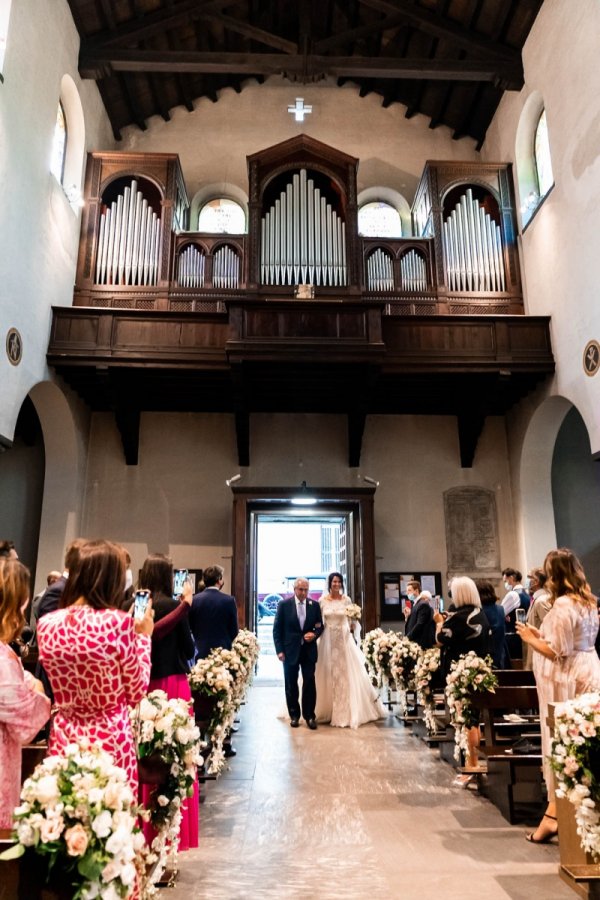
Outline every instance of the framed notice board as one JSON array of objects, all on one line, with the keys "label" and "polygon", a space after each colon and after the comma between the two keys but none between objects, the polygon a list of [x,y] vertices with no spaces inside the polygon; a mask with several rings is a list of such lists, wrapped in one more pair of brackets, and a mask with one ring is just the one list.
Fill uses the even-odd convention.
[{"label": "framed notice board", "polygon": [[403,620],[404,604],[406,597],[406,586],[408,581],[415,580],[420,581],[422,590],[428,590],[434,596],[442,596],[442,577],[440,572],[424,571],[413,570],[400,572],[379,572],[380,586],[380,622]]}]

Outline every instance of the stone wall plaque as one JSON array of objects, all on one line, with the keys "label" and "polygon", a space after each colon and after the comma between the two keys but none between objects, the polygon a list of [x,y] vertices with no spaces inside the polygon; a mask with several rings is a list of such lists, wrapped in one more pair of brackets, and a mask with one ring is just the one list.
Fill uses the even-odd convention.
[{"label": "stone wall plaque", "polygon": [[500,559],[495,498],[493,491],[475,487],[458,487],[444,492],[444,506],[448,567],[449,573],[498,573],[500,566]]},{"label": "stone wall plaque", "polygon": [[6,342],[6,353],[9,361],[13,366],[17,366],[21,362],[23,350],[23,343],[22,338],[19,332],[16,328],[10,328],[7,333]]},{"label": "stone wall plaque", "polygon": [[595,375],[600,367],[600,344],[595,340],[591,340],[586,345],[583,355],[583,365],[585,374],[591,377]]}]

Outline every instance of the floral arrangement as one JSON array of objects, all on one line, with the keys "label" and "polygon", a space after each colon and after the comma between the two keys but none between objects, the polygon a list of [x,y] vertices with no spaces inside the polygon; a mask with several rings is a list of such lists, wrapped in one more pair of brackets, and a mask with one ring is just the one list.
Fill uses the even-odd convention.
[{"label": "floral arrangement", "polygon": [[451,722],[455,729],[455,759],[460,761],[460,751],[464,750],[467,754],[469,750],[467,735],[469,728],[475,724],[470,700],[474,692],[494,692],[498,680],[492,670],[492,659],[488,656],[484,659],[476,655],[474,651],[470,651],[452,663],[446,684],[445,694]]},{"label": "floral arrangement", "polygon": [[59,869],[72,879],[74,900],[101,897],[113,900],[130,897],[135,889],[137,872],[136,864],[143,858],[144,838],[137,825],[138,810],[125,771],[113,763],[112,757],[98,746],[83,740],[66,747],[63,754],[47,757],[24,783],[21,795],[21,804],[14,812],[16,844],[1,856],[5,859],[21,856],[27,847],[47,857],[49,870]]},{"label": "floral arrangement", "polygon": [[222,655],[231,651],[216,649],[207,657],[196,662],[188,677],[192,693],[206,697],[211,703],[211,711],[205,734],[210,743],[207,761],[207,770],[209,774],[217,774],[222,770],[225,760],[223,745],[233,723],[236,711],[239,706],[239,687],[236,683],[229,667],[230,658]]},{"label": "floral arrangement", "polygon": [[234,712],[237,712],[244,698],[247,686],[251,676],[246,665],[235,650],[220,649],[213,652],[219,660],[227,669],[231,676],[233,684],[232,699],[234,708]]},{"label": "floral arrangement", "polygon": [[415,672],[416,666],[421,657],[422,651],[419,645],[405,637],[400,637],[394,645],[391,652],[389,666],[392,678],[400,695],[401,706],[405,715],[407,710],[406,691],[415,690]]},{"label": "floral arrangement", "polygon": [[372,666],[377,684],[380,688],[385,684],[393,688],[394,684],[394,678],[392,670],[392,663],[393,651],[402,639],[399,635],[394,632],[382,632],[372,640],[373,646],[372,651],[369,647],[373,662]]},{"label": "floral arrangement", "polygon": [[600,860],[600,692],[583,694],[576,699],[556,705],[553,743],[550,763],[557,776],[557,796],[566,798],[574,805],[577,832],[581,839],[582,848],[596,859]]},{"label": "floral arrangement", "polygon": [[188,701],[181,699],[169,699],[163,690],[154,690],[130,711],[133,730],[138,740],[138,759],[145,759],[156,756],[169,765],[168,777],[157,789],[150,812],[149,820],[157,832],[151,848],[159,862],[156,872],[155,881],[164,866],[167,845],[172,856],[176,855],[179,838],[179,829],[181,818],[181,804],[187,797],[192,796],[197,767],[202,765],[200,734]]},{"label": "floral arrangement", "polygon": [[379,684],[379,675],[376,663],[376,649],[379,639],[386,633],[380,628],[376,628],[366,633],[362,642],[362,648],[366,661],[369,674],[373,681]]},{"label": "floral arrangement", "polygon": [[233,642],[232,648],[238,655],[246,667],[250,678],[259,656],[260,648],[256,635],[251,631],[241,628]]},{"label": "floral arrangement", "polygon": [[360,621],[362,617],[362,610],[360,606],[356,604],[352,603],[345,606],[345,611],[346,615],[350,621]]},{"label": "floral arrangement", "polygon": [[434,714],[435,706],[434,696],[431,684],[433,676],[440,668],[441,661],[440,648],[433,647],[423,651],[415,667],[414,680],[419,703],[422,705],[425,722],[429,732],[435,732],[437,728]]}]

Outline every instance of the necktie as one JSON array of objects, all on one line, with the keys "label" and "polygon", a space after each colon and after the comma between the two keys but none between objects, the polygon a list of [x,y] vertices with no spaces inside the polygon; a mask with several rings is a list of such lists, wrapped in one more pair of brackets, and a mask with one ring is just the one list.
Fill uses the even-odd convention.
[{"label": "necktie", "polygon": [[306,610],[305,606],[304,601],[298,601],[297,606],[298,619],[301,629],[305,628],[304,627],[306,615]]}]

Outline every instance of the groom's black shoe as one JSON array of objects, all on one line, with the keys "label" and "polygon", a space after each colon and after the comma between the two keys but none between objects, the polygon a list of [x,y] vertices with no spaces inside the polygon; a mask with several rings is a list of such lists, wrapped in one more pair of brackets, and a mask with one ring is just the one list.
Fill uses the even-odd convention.
[{"label": "groom's black shoe", "polygon": [[299,719],[297,718],[291,718],[290,721],[290,727],[295,728],[299,727]]},{"label": "groom's black shoe", "polygon": [[315,719],[314,718],[309,720],[308,720],[307,724],[309,729],[313,730],[317,730],[317,723]]}]

